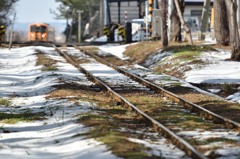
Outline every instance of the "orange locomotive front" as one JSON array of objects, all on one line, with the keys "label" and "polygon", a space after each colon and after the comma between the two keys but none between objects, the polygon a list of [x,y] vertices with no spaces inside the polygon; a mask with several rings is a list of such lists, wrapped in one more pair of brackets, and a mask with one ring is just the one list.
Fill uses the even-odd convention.
[{"label": "orange locomotive front", "polygon": [[50,35],[49,30],[51,30],[50,26],[48,24],[42,23],[37,23],[35,24],[31,24],[29,27],[28,40],[32,42],[47,42],[52,41],[53,43],[53,38],[50,39],[48,38],[52,36]]}]

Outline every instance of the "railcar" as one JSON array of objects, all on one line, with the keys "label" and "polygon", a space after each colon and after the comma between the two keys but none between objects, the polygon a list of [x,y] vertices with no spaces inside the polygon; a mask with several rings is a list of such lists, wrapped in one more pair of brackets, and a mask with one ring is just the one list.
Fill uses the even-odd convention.
[{"label": "railcar", "polygon": [[28,37],[28,41],[33,42],[55,42],[55,32],[54,28],[49,25],[50,24],[42,23],[33,23],[35,24],[30,24],[29,26]]}]

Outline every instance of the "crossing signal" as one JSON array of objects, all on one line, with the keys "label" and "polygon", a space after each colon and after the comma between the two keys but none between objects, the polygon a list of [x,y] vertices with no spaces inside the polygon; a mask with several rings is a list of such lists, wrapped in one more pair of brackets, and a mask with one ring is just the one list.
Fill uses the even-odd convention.
[{"label": "crossing signal", "polygon": [[0,36],[3,36],[4,35],[6,31],[5,26],[1,25],[0,28]]}]

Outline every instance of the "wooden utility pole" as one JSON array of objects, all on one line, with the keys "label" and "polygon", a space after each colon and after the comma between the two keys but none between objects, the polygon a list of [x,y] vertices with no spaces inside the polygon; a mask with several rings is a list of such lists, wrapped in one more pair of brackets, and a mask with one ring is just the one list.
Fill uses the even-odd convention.
[{"label": "wooden utility pole", "polygon": [[78,16],[78,41],[80,44],[81,40],[81,29],[82,31],[81,23],[82,19],[81,15],[83,12],[84,11],[80,10],[78,12],[77,10]]},{"label": "wooden utility pole", "polygon": [[204,32],[205,34],[208,26],[209,13],[210,7],[210,0],[204,0],[203,10],[202,11],[201,22],[201,26],[198,39],[202,41],[203,40],[205,40],[205,37]]},{"label": "wooden utility pole", "polygon": [[173,0],[168,0],[168,39],[171,39],[171,26],[172,28],[171,23],[171,18],[170,17],[172,13],[173,7],[174,5]]},{"label": "wooden utility pole", "polygon": [[237,6],[238,4],[237,13],[237,19],[238,25],[238,29],[240,29],[240,0],[237,0]]},{"label": "wooden utility pole", "polygon": [[14,13],[14,18],[13,18],[11,31],[9,43],[9,50],[10,50],[12,46],[13,36],[14,30],[13,32],[14,26],[14,25],[16,17],[16,13]]},{"label": "wooden utility pole", "polygon": [[99,11],[100,9],[99,20],[100,27],[99,32],[100,36],[103,35],[104,21],[104,0],[100,0],[99,4],[100,2],[100,7]]}]

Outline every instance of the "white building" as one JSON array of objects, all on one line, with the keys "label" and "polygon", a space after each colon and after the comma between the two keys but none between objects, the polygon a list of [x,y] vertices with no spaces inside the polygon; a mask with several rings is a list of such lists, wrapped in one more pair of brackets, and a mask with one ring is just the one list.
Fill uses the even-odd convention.
[{"label": "white building", "polygon": [[[185,5],[184,18],[190,27],[191,27],[192,31],[197,31],[199,29],[200,25],[200,21],[202,14],[203,7],[204,1],[205,0],[185,0]],[[211,17],[211,10],[213,6],[213,1],[215,0],[211,0],[209,16]],[[209,25],[210,23],[210,17],[209,19]]]}]

